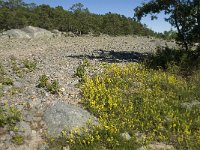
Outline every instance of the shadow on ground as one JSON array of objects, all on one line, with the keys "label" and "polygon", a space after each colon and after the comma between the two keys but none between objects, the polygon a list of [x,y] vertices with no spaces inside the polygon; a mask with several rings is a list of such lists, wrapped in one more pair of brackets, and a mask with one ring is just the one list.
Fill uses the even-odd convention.
[{"label": "shadow on ground", "polygon": [[94,50],[92,53],[84,55],[76,55],[66,56],[69,57],[81,59],[85,58],[93,60],[94,59],[96,59],[103,62],[113,63],[126,62],[140,62],[144,60],[148,55],[150,53],[129,52],[131,51],[113,51],[115,50],[109,51],[100,49],[98,50]]}]

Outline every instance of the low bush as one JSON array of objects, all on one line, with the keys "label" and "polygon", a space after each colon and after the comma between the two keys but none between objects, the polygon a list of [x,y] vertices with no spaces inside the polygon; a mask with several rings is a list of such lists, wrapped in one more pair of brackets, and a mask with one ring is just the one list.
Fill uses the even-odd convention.
[{"label": "low bush", "polygon": [[35,70],[37,66],[37,65],[36,61],[31,61],[27,59],[26,59],[22,61],[25,68],[26,68],[31,72]]},{"label": "low bush", "polygon": [[158,47],[156,53],[151,55],[146,59],[145,64],[147,67],[155,69],[162,69],[166,70],[171,71],[171,73],[179,74],[183,76],[188,76],[192,74],[199,68],[200,62],[200,55],[199,51],[192,51],[194,50],[187,51],[180,49],[174,49],[167,47],[163,47],[165,48]]},{"label": "low bush", "polygon": [[6,127],[12,128],[14,127],[16,123],[20,121],[22,116],[21,117],[21,112],[15,107],[14,106],[10,106],[6,104],[5,106],[0,106],[0,127],[8,126]]},{"label": "low bush", "polygon": [[[199,83],[193,84],[200,76],[191,78],[191,80],[187,81],[179,76],[158,70],[148,69],[142,65],[136,64],[128,64],[123,66],[117,65],[105,65],[104,72],[93,76],[86,76],[81,88],[82,90],[82,105],[99,119],[100,125],[91,127],[79,133],[75,132],[68,134],[64,133],[58,140],[55,140],[57,144],[70,145],[70,148],[75,149],[81,148],[102,149],[134,149],[139,146],[143,145],[147,145],[152,142],[161,142],[172,145],[177,149],[198,149],[200,146],[200,120],[199,116],[200,112],[199,100],[200,94],[200,88]],[[122,133],[127,133],[132,137],[128,140],[121,137]]]},{"label": "low bush", "polygon": [[32,61],[28,59],[21,60],[17,60],[14,56],[12,57],[11,58],[11,67],[13,71],[17,76],[22,77],[27,73],[29,72],[33,72],[36,68],[37,67],[37,63],[36,61]]},{"label": "low bush", "polygon": [[84,79],[85,74],[86,76],[86,67],[88,67],[90,65],[87,59],[83,59],[83,60],[79,66],[77,68],[75,72],[74,76],[80,78],[80,81],[83,81]]},{"label": "low bush", "polygon": [[3,85],[13,85],[13,80],[9,77],[4,68],[0,63],[0,83]]},{"label": "low bush", "polygon": [[17,145],[21,145],[24,144],[24,136],[22,135],[16,134],[18,135],[13,136],[11,141],[15,144]]},{"label": "low bush", "polygon": [[37,85],[37,87],[42,88],[43,88],[48,91],[52,94],[59,94],[60,86],[58,81],[56,80],[49,81],[49,80],[48,76],[44,75],[41,75],[39,78],[38,82],[40,83]]}]

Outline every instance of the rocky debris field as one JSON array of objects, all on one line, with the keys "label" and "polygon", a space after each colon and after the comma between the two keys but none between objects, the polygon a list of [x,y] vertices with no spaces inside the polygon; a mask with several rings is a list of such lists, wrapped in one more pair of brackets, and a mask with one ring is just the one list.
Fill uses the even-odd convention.
[{"label": "rocky debris field", "polygon": [[[68,34],[64,34],[58,31],[51,32],[36,28],[30,27],[23,29],[23,37],[18,29],[13,36],[8,36],[11,31],[4,32],[0,37],[0,63],[5,69],[8,75],[13,81],[13,85],[3,85],[3,93],[0,99],[0,103],[3,104],[8,103],[16,106],[23,113],[23,120],[17,124],[19,130],[17,132],[25,137],[24,144],[20,145],[20,146],[13,143],[11,139],[16,133],[5,128],[0,128],[0,150],[32,150],[36,148],[40,150],[45,149],[43,135],[47,132],[58,126],[58,130],[60,131],[59,123],[63,125],[62,121],[63,117],[61,115],[71,111],[75,114],[72,118],[68,117],[70,123],[73,118],[75,120],[73,124],[83,123],[86,121],[77,118],[81,117],[76,112],[84,114],[88,116],[87,112],[81,108],[80,101],[80,90],[76,86],[80,80],[73,75],[84,58],[88,58],[89,62],[94,65],[103,62],[110,62],[108,63],[118,62],[123,63],[127,61],[138,61],[142,55],[153,52],[155,52],[156,47],[168,45],[170,47],[175,47],[175,43],[149,37],[132,37],[134,36],[113,37],[102,35],[98,37],[88,36],[72,37]],[[43,74],[50,82],[57,81],[59,84],[59,88],[56,95],[48,91],[44,88],[39,87],[39,80]],[[29,62],[35,62],[35,68],[30,70],[32,64],[27,67],[23,67]],[[59,116],[61,120],[57,122],[55,116]],[[47,31],[50,34],[42,34]],[[74,108],[75,112],[70,109]],[[65,119],[64,123],[68,123]],[[31,32],[38,32],[34,34]],[[61,103],[65,103],[62,106]]]}]

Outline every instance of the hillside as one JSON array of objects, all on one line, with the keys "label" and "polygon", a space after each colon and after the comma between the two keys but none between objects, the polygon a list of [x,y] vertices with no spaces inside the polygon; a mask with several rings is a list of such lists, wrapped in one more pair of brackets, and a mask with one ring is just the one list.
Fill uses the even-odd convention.
[{"label": "hillside", "polygon": [[[7,102],[9,106],[14,105],[17,109],[21,111],[23,119],[17,125],[18,129],[17,131],[9,130],[6,126],[0,129],[1,136],[0,141],[0,149],[32,149],[41,145],[44,141],[43,135],[47,132],[47,127],[44,121],[44,112],[53,105],[62,102],[66,104],[73,104],[78,105],[81,99],[80,90],[77,86],[79,82],[80,78],[73,76],[77,73],[77,69],[86,58],[91,65],[98,66],[104,62],[125,64],[131,62],[139,62],[143,56],[155,51],[156,47],[161,46],[165,46],[166,41],[154,38],[150,38],[139,36],[125,36],[111,37],[106,35],[102,35],[98,37],[88,36],[75,37],[65,36],[68,34],[63,34],[59,35],[52,33],[48,36],[44,34],[43,36],[27,38],[21,38],[21,35],[17,37],[7,37],[4,35],[11,33],[13,29],[0,37],[0,53],[1,75],[1,96],[0,101],[3,107]],[[60,86],[52,85],[55,89],[47,89],[39,87],[42,81],[41,76],[49,78],[49,82],[56,81]],[[20,144],[20,138],[15,140],[13,145],[12,138],[16,135],[20,135],[24,138],[23,143],[20,147],[16,143]],[[29,28],[32,31],[38,32],[38,28],[30,27],[26,27],[26,32]],[[174,47],[176,43],[170,42],[172,43],[167,43],[170,47]],[[39,29],[40,32],[50,32],[45,30]],[[38,36],[42,34],[34,34]]]},{"label": "hillside", "polygon": [[159,34],[154,33],[154,32],[132,18],[128,18],[122,15],[110,13],[104,15],[94,14],[92,13],[80,3],[74,4],[71,9],[67,10],[60,6],[53,8],[48,5],[44,5],[28,4],[21,1],[2,1],[0,4],[0,31],[12,29],[17,29],[22,28],[26,26],[35,26],[49,30],[56,29],[60,31],[68,32],[72,32],[77,35],[82,34],[94,33],[97,37],[101,33],[110,35],[114,36],[121,35],[126,35],[159,36]]},{"label": "hillside", "polygon": [[[199,150],[200,144],[200,34],[200,5],[199,0],[179,1],[149,0],[144,2],[136,1],[132,2],[118,1],[84,1],[84,4],[89,6],[92,11],[103,14],[94,14],[81,3],[77,3],[66,9],[66,2],[59,1],[60,7],[57,1],[41,1],[41,6],[34,3],[27,3],[22,0],[0,0],[0,150],[136,150]],[[139,22],[145,17],[151,16],[151,20],[158,19],[159,15],[177,31],[162,31],[167,29],[165,23],[160,22],[151,28],[164,33],[157,33],[146,27],[152,23],[143,20],[146,24]],[[134,18],[127,17],[119,14],[129,14],[131,8]],[[120,13],[116,13],[106,12],[106,10]]]}]

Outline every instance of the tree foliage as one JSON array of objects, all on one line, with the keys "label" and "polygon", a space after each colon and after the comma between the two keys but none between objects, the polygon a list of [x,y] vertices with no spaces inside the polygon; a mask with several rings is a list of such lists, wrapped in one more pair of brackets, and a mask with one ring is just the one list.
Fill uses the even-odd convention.
[{"label": "tree foliage", "polygon": [[33,3],[29,4],[25,3],[21,0],[0,0],[0,31],[5,30],[16,28],[21,28],[28,25],[41,27],[49,30],[53,29],[57,29],[61,31],[68,32],[72,32],[76,34],[86,34],[91,32],[97,34],[102,33],[111,35],[115,36],[116,35],[134,35],[132,34],[140,35],[144,35],[142,36],[149,35],[154,36],[158,35],[151,30],[147,28],[142,24],[136,21],[132,18],[128,18],[122,15],[110,13],[103,15],[94,14],[89,12],[88,8],[85,8],[83,4],[79,3],[73,5],[69,10],[65,10],[62,6],[58,6],[53,8],[48,5],[37,5]]},{"label": "tree foliage", "polygon": [[147,16],[145,15],[150,14],[152,15],[152,19],[156,18],[155,14],[159,13],[162,11],[169,16],[169,17],[165,19],[173,26],[177,29],[177,41],[179,41],[181,45],[185,47],[187,51],[191,45],[196,42],[199,43],[200,41],[200,1],[198,0],[151,0],[148,2],[143,4],[135,9],[135,15],[139,21],[143,16]]}]

